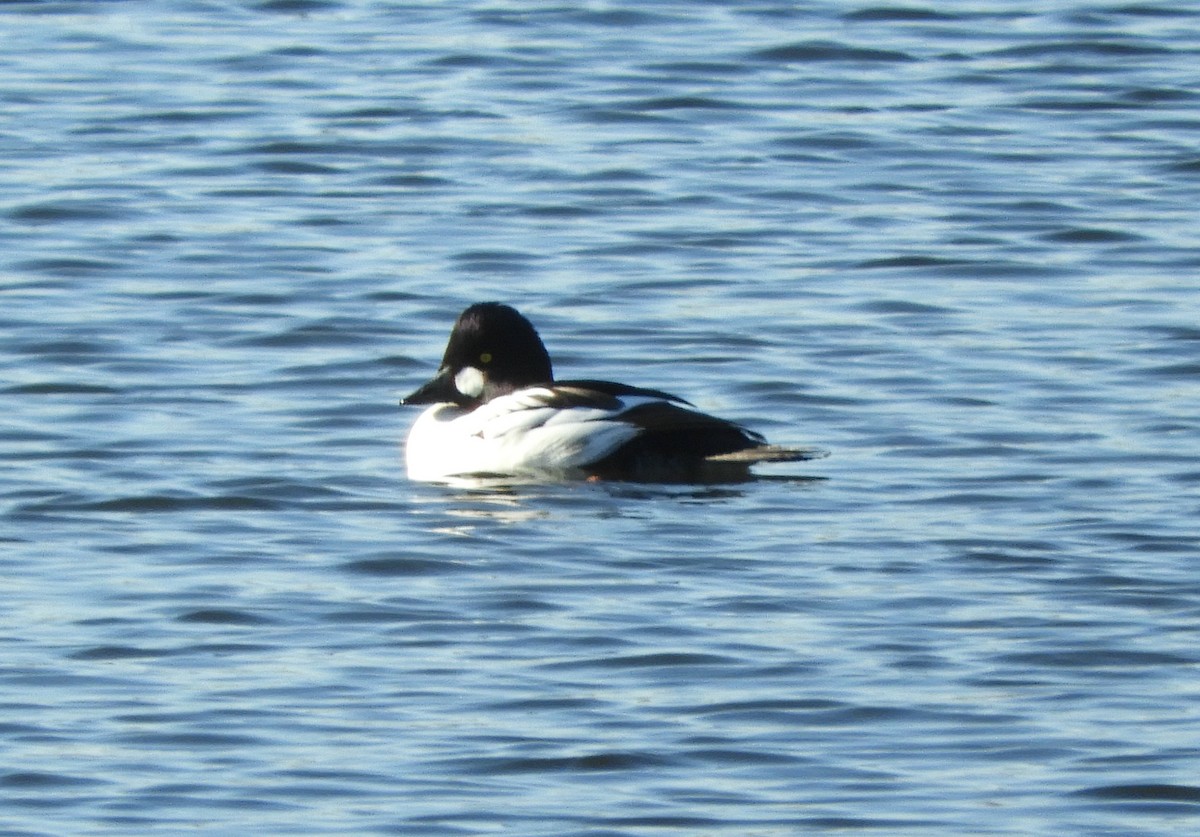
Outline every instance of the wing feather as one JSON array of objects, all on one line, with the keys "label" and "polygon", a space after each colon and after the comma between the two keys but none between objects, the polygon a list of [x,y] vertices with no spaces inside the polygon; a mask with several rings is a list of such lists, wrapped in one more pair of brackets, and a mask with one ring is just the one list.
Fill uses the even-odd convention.
[{"label": "wing feather", "polygon": [[797,461],[823,456],[824,451],[768,446],[762,436],[732,422],[697,411],[687,402],[665,393],[601,381],[569,381],[524,388],[495,398],[469,412],[449,404],[432,407],[413,430],[408,453],[410,472],[438,477],[487,473],[572,472],[610,478],[685,481],[721,476],[744,477],[751,463]]}]

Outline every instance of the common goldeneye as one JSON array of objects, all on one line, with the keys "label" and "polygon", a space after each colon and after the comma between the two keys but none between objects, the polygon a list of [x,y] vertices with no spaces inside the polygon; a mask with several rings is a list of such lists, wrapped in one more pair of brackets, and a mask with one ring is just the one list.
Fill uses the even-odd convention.
[{"label": "common goldeneye", "polygon": [[468,306],[455,323],[437,374],[400,403],[432,405],[414,423],[405,446],[409,478],[430,482],[457,478],[510,476],[575,477],[663,482],[702,482],[746,479],[753,463],[808,460],[825,454],[821,450],[784,448],[767,444],[762,436],[729,421],[701,413],[684,400],[664,392],[597,380],[555,381],[548,352],[532,324],[513,307],[491,301]]}]

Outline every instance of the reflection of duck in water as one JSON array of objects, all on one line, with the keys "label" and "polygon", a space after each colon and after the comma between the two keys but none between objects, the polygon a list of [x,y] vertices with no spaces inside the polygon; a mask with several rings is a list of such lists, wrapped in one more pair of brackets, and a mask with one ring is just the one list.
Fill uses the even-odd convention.
[{"label": "reflection of duck in water", "polygon": [[433,481],[468,476],[510,476],[579,477],[670,482],[716,481],[746,479],[752,463],[808,460],[825,454],[822,450],[785,448],[766,444],[762,436],[732,422],[701,413],[684,400],[663,392],[596,380],[554,381],[549,355],[532,324],[512,307],[496,303],[478,303],[467,308],[455,322],[439,371],[430,381],[403,400],[402,404],[433,404],[414,423],[405,448],[410,478]]}]

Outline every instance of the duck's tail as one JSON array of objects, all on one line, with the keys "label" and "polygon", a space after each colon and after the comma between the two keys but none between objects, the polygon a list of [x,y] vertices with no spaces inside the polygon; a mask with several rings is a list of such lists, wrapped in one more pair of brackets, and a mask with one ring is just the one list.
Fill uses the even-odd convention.
[{"label": "duck's tail", "polygon": [[823,458],[829,456],[829,451],[816,447],[794,448],[764,444],[727,453],[717,454],[705,457],[705,462],[749,465],[761,462],[786,462],[803,461]]}]

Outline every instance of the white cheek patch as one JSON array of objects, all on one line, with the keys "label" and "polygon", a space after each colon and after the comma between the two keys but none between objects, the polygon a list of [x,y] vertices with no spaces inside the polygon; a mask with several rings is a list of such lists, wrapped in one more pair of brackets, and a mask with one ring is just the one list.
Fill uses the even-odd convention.
[{"label": "white cheek patch", "polygon": [[457,373],[454,380],[456,389],[462,394],[470,398],[479,398],[484,391],[485,379],[483,372],[474,367],[465,367]]}]

